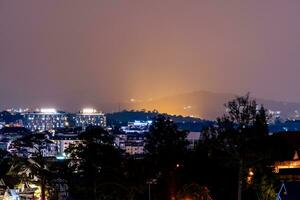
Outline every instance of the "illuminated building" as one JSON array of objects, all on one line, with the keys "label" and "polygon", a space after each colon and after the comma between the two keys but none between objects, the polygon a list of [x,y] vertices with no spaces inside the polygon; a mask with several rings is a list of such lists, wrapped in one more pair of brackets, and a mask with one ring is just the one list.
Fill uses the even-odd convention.
[{"label": "illuminated building", "polygon": [[199,140],[203,139],[201,138],[202,136],[201,132],[190,132],[187,134],[187,138],[186,138],[189,143],[189,144],[188,148],[190,149],[194,149],[197,145],[199,141]]},{"label": "illuminated building", "polygon": [[6,185],[5,184],[3,180],[4,179],[0,179],[0,199],[3,200],[19,200],[20,198],[19,199],[18,191],[14,189],[11,189]]},{"label": "illuminated building", "polygon": [[63,112],[59,112],[56,110],[52,108],[47,108],[49,109],[43,109],[33,112],[28,112],[24,114],[24,126],[30,130],[33,131],[37,131],[41,132],[42,131],[53,130],[67,127],[68,125],[67,113]]},{"label": "illuminated building", "polygon": [[[284,153],[284,157],[280,157],[280,160],[276,161],[274,167],[274,171],[279,174],[279,177],[281,181],[300,181],[300,161],[299,157],[300,153],[300,132],[285,132],[281,133],[278,133],[271,137],[278,138],[282,145],[286,148],[290,149],[288,153]],[[294,152],[290,151],[290,150],[294,150]]]},{"label": "illuminated building", "polygon": [[132,134],[132,133],[127,135],[127,139],[125,143],[125,152],[129,154],[130,155],[139,155],[144,154],[144,146],[145,136],[142,134]]},{"label": "illuminated building", "polygon": [[281,119],[281,111],[278,111],[268,110],[269,116],[268,122],[270,123],[274,123],[279,120]]},{"label": "illuminated building", "polygon": [[31,186],[30,185],[28,182],[26,182],[21,184],[20,183],[19,194],[20,199],[31,200],[35,199],[34,196],[34,194],[36,190],[37,189]]},{"label": "illuminated building", "polygon": [[124,126],[120,128],[121,133],[117,134],[115,139],[115,143],[120,149],[124,150],[127,154],[132,155],[140,155],[144,154],[144,150],[146,135],[149,131],[149,129],[152,123],[152,121],[135,121],[133,122],[128,122],[128,126]]},{"label": "illuminated building", "polygon": [[66,133],[67,134],[61,133],[55,133],[55,135],[54,136],[50,136],[50,141],[54,143],[56,147],[57,151],[57,155],[55,156],[61,156],[59,157],[64,158],[65,156],[65,150],[72,144],[77,144],[81,142],[78,137],[78,134],[74,134]]},{"label": "illuminated building", "polygon": [[149,132],[149,127],[151,126],[152,122],[152,121],[148,120],[150,121],[137,121],[137,120],[133,122],[128,122],[128,126],[125,126],[121,127],[121,130],[126,133],[145,133]]},{"label": "illuminated building", "polygon": [[105,127],[106,125],[106,119],[105,115],[101,112],[99,112],[96,110],[92,108],[86,108],[74,115],[73,119],[76,127],[81,127],[84,129],[89,126],[98,126]]},{"label": "illuminated building", "polygon": [[120,149],[124,150],[127,154],[132,155],[140,155],[144,154],[145,135],[146,134],[132,133],[123,133],[125,132],[118,134],[115,139],[115,143]]},{"label": "illuminated building", "polygon": [[0,149],[5,150],[9,150],[9,147],[12,141],[19,139],[25,136],[30,134],[30,131],[23,127],[5,127],[0,130]]},{"label": "illuminated building", "polygon": [[23,117],[20,113],[13,111],[6,111],[8,110],[0,112],[0,128],[5,127],[3,126],[16,127],[22,127],[23,125],[23,120],[22,122]]}]

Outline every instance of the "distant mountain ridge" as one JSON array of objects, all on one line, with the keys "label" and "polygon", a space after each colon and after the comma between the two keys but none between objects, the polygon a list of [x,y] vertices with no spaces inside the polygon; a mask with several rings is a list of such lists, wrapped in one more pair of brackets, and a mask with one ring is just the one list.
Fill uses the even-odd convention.
[{"label": "distant mountain ridge", "polygon": [[[178,115],[191,116],[199,117],[203,119],[214,119],[219,116],[223,114],[225,110],[224,104],[230,100],[234,99],[238,95],[226,93],[219,93],[204,91],[197,91],[195,92],[176,95],[150,101],[142,102],[135,102],[127,103],[124,105],[126,109],[134,109],[157,110],[162,113],[174,114]],[[258,104],[263,104],[265,108],[273,111],[281,111],[281,118],[294,118],[298,116],[298,112],[300,112],[300,103],[285,102],[251,97],[255,98]]]}]

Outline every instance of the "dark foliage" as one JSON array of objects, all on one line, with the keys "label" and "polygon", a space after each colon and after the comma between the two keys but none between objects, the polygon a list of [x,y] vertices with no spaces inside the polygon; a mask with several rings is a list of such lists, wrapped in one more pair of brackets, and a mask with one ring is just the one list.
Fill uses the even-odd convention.
[{"label": "dark foliage", "polygon": [[[258,106],[254,100],[250,99],[249,95],[238,97],[226,104],[227,112],[223,117],[217,119],[217,125],[211,128],[206,131],[206,145],[209,145],[209,153],[211,157],[223,165],[223,169],[235,169],[236,171],[233,177],[236,177],[236,181],[231,181],[236,184],[237,189],[238,187],[237,194],[238,200],[242,199],[242,192],[246,190],[247,181],[246,180],[250,169],[263,169],[262,166],[270,166],[272,158],[272,146],[268,141],[268,134],[267,117],[266,112],[263,106]],[[269,168],[264,168],[267,171],[272,169]]]},{"label": "dark foliage", "polygon": [[101,128],[91,128],[79,136],[83,142],[78,144],[72,145],[67,151],[71,159],[69,163],[73,173],[72,181],[73,190],[71,191],[75,196],[87,199],[110,199],[109,196],[114,196],[116,200],[117,197],[123,194],[118,190],[124,190],[120,183],[120,177],[122,177],[122,160],[120,151],[113,146],[113,137],[108,132]]},{"label": "dark foliage", "polygon": [[[11,163],[11,155],[0,151],[0,177],[4,176],[12,164],[14,169],[20,169],[29,168],[34,175],[38,177],[39,184],[52,193],[49,198],[56,199],[55,191],[51,186],[54,180],[61,179],[68,183],[71,199],[79,200],[83,199],[92,200],[147,200],[150,191],[152,200],[171,199],[199,199],[230,200],[234,199],[255,200],[266,200],[273,199],[277,179],[271,168],[275,161],[290,159],[295,147],[291,148],[290,143],[297,143],[294,137],[292,142],[284,139],[280,136],[268,136],[267,113],[263,106],[259,106],[247,95],[234,99],[226,104],[227,113],[204,131],[203,140],[199,141],[194,149],[190,149],[187,139],[187,132],[178,127],[175,120],[184,118],[170,118],[165,115],[160,115],[156,112],[147,112],[124,111],[124,113],[115,115],[121,122],[122,115],[132,114],[136,120],[136,114],[144,116],[145,113],[152,117],[153,123],[146,137],[144,157],[135,157],[127,155],[114,145],[114,135],[119,129],[113,129],[114,134],[98,127],[90,127],[78,137],[83,141],[72,145],[66,150],[69,160],[57,160],[43,157],[42,147],[48,142],[46,135],[42,134],[27,135],[13,143],[16,148],[30,147],[36,150],[29,159],[22,157]],[[140,120],[147,120],[150,118],[146,117]],[[248,180],[250,170],[252,174]]]},{"label": "dark foliage", "polygon": [[149,169],[149,179],[158,179],[158,184],[157,188],[159,188],[157,196],[158,199],[168,199],[172,196],[174,196],[177,189],[176,186],[177,173],[184,164],[184,159],[187,154],[187,147],[188,143],[186,139],[187,132],[178,130],[176,125],[174,124],[172,120],[161,115],[156,118],[153,124],[150,128],[150,131],[146,138],[145,150],[146,154],[146,159],[149,164],[148,171]]}]

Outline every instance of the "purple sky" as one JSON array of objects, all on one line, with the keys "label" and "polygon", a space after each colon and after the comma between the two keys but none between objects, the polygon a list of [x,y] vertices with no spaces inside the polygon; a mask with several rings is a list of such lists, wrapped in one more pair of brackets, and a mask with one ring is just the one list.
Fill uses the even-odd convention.
[{"label": "purple sky", "polygon": [[68,109],[78,109],[85,105],[94,105],[98,103],[123,101],[132,98],[156,98],[173,94],[201,90],[221,92],[242,93],[249,91],[255,96],[279,100],[296,101],[300,102],[299,82],[300,72],[300,0],[283,1],[279,0],[266,1],[256,0],[231,0],[157,1],[132,0],[128,1],[44,0],[9,1],[1,0],[0,8],[0,107],[17,106],[56,106]]}]

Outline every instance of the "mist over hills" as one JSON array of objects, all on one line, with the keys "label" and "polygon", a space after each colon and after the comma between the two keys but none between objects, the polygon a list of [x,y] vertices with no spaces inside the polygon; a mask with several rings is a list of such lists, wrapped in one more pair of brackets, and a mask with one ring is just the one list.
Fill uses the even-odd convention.
[{"label": "mist over hills", "polygon": [[[225,110],[224,104],[239,95],[227,93],[219,93],[204,91],[198,91],[194,92],[176,95],[163,98],[145,101],[134,101],[125,103],[122,105],[122,109],[132,109],[139,110],[143,109],[148,110],[156,110],[162,113],[174,114],[178,115],[191,116],[199,117],[203,119],[214,119],[219,116],[223,114]],[[298,111],[300,111],[300,103],[285,102],[251,97],[256,99],[257,103],[265,106],[265,108],[274,111],[280,111],[283,119],[289,118],[293,118],[298,117]]]}]

